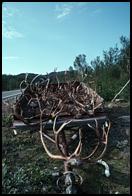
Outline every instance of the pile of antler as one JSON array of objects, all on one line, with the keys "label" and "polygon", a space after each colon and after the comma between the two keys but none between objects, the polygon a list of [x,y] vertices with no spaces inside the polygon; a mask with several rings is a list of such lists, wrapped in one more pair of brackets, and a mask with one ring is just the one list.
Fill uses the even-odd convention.
[{"label": "pile of antler", "polygon": [[[53,83],[49,78],[45,79],[45,80],[38,75],[29,83],[27,82],[27,78],[21,82],[20,86],[22,93],[20,97],[16,102],[14,109],[14,114],[17,119],[21,120],[25,123],[30,124],[34,119],[39,119],[40,129],[40,135],[43,146],[47,154],[52,158],[56,159],[65,160],[68,164],[73,159],[76,163],[77,158],[90,161],[92,156],[95,155],[99,147],[103,145],[103,149],[100,153],[95,160],[101,158],[106,150],[107,144],[108,133],[110,128],[110,123],[108,122],[105,123],[102,128],[99,128],[97,120],[95,120],[95,126],[88,124],[87,125],[90,129],[95,131],[96,137],[96,144],[94,148],[90,154],[81,158],[81,154],[83,143],[83,134],[82,127],[78,127],[77,130],[74,130],[75,133],[74,135],[70,137],[69,143],[72,143],[75,134],[77,138],[79,142],[71,154],[68,150],[68,145],[65,131],[72,121],[77,118],[82,118],[86,116],[90,117],[95,115],[98,109],[100,109],[103,105],[103,99],[93,90],[82,83],[76,81],[72,82],[60,83],[57,77],[57,83]],[[55,155],[49,151],[46,142],[47,139],[54,144],[55,144],[60,153],[59,155]],[[50,119],[53,123],[53,129],[52,136],[49,135],[47,131],[43,125],[43,122],[49,122]],[[56,131],[56,123],[61,119],[65,119],[65,121]],[[23,83],[27,85],[23,92],[22,87]]]},{"label": "pile of antler", "polygon": [[[43,112],[43,119],[48,120],[46,119],[55,118],[57,114],[58,115],[62,117],[67,116],[72,116],[72,118],[79,118],[84,116],[82,115],[93,116],[99,107],[100,109],[103,105],[103,99],[94,91],[93,90],[82,83],[76,81],[72,82],[63,83],[59,83],[58,78],[56,84],[50,83],[50,79],[49,78],[45,80],[41,78],[40,78],[39,74],[38,76],[34,78],[30,84],[28,84],[27,80],[22,81],[20,87],[22,91],[22,84],[25,83],[26,87],[19,99],[18,101],[17,99],[15,106],[14,113],[17,118],[22,120],[25,122],[27,122],[40,116],[40,110],[38,102],[39,104],[40,102],[41,109]],[[35,82],[38,78],[39,78],[39,81]]]}]

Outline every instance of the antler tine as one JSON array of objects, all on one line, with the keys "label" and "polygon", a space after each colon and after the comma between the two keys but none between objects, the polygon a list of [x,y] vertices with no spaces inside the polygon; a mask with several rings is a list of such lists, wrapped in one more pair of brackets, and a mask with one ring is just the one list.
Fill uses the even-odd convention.
[{"label": "antler tine", "polygon": [[54,159],[62,160],[66,160],[66,157],[65,157],[61,155],[55,155],[50,152],[47,147],[44,141],[42,131],[42,125],[39,127],[41,127],[40,131],[40,135],[41,141],[43,145],[44,149],[48,155],[50,157]]},{"label": "antler tine", "polygon": [[55,140],[54,140],[49,136],[47,134],[43,133],[43,136],[50,140],[51,142],[55,143]]},{"label": "antler tine", "polygon": [[105,129],[103,125],[103,133],[105,136],[105,141],[102,142],[105,144],[107,144],[108,140],[108,136],[111,125],[110,121],[108,127],[107,131],[106,133]]},{"label": "antler tine", "polygon": [[83,108],[85,108],[85,105],[76,100],[73,96],[72,97],[77,105],[78,105]]},{"label": "antler tine", "polygon": [[98,160],[101,159],[105,152],[107,147],[108,141],[108,134],[111,126],[111,122],[109,122],[109,124],[107,132],[108,133],[104,132],[106,133],[105,137],[106,135],[105,142],[102,143],[105,144],[104,150],[102,152],[98,158]]},{"label": "antler tine", "polygon": [[55,133],[55,134],[59,134],[61,132],[59,131],[63,131],[62,130],[66,125],[70,124],[73,120],[69,120],[69,121],[63,123],[60,127]]},{"label": "antler tine", "polygon": [[25,83],[27,88],[27,85],[28,87],[27,81],[23,80],[20,84],[20,90],[22,93],[23,95],[24,91],[22,89],[22,84]]},{"label": "antler tine", "polygon": [[47,78],[46,88],[45,86],[44,90],[42,90],[42,99],[45,100],[46,99],[46,95],[50,81],[50,78]]},{"label": "antler tine", "polygon": [[33,92],[32,85],[33,81],[36,81],[34,80],[40,76],[40,74],[38,74],[38,75],[34,77],[30,83],[30,88],[31,92]]},{"label": "antler tine", "polygon": [[50,79],[49,78],[47,79],[46,90],[47,90],[49,85]]},{"label": "antler tine", "polygon": [[92,92],[92,100],[91,101],[93,108],[92,109],[94,113],[94,92]]},{"label": "antler tine", "polygon": [[42,144],[44,148],[44,149],[48,155],[50,157],[54,159],[62,160],[66,160],[66,157],[65,157],[61,155],[55,155],[50,152],[47,147],[43,138],[43,131],[42,116],[43,112],[41,108],[40,102],[37,96],[36,100],[37,99],[39,105],[40,113],[40,132],[39,130],[40,134],[40,137]]},{"label": "antler tine", "polygon": [[92,154],[90,154],[87,156],[82,158],[82,160],[90,160],[93,155],[94,155],[97,150],[99,146],[99,142],[98,142],[94,149],[91,153]]},{"label": "antler tine", "polygon": [[[50,152],[47,147],[43,138],[43,134],[42,129],[43,129],[42,122],[42,115],[40,118],[40,136],[42,144],[44,148],[44,149],[48,155],[50,157],[54,159],[63,160],[67,160],[67,158],[65,156],[61,155],[55,155]],[[56,142],[56,141],[55,140],[55,142]]]},{"label": "antler tine", "polygon": [[111,126],[111,122],[109,121],[108,129],[106,135],[107,133],[107,139],[108,137],[109,131]]},{"label": "antler tine", "polygon": [[[59,106],[62,102],[62,100],[60,99],[58,104],[55,110],[52,112],[51,113],[53,117],[57,116],[62,110],[64,106],[62,105],[59,111],[57,113],[56,111]],[[55,112],[56,112],[56,113],[55,114]]]},{"label": "antler tine", "polygon": [[66,125],[67,125],[73,120],[67,121],[69,122],[64,122],[56,132],[55,127],[55,125],[57,117],[56,117],[54,121],[53,128],[53,129],[55,136],[55,141],[58,149],[62,155],[63,157],[64,155],[67,160],[68,156],[66,156],[63,152],[61,148],[61,145],[59,143],[59,134],[63,129]]},{"label": "antler tine", "polygon": [[57,115],[62,111],[63,107],[64,106],[62,106],[59,111],[54,114],[55,117]]},{"label": "antler tine", "polygon": [[78,92],[80,85],[81,87],[81,82],[76,88],[76,92]]},{"label": "antler tine", "polygon": [[[85,113],[85,105],[76,100],[74,94],[73,96],[74,93],[73,91],[73,94],[70,95],[68,92],[69,97],[71,97],[74,102],[80,107],[81,107],[81,108]],[[75,106],[75,108],[76,108],[76,107]]]},{"label": "antler tine", "polygon": [[69,159],[73,158],[74,157],[78,157],[80,155],[82,148],[82,140],[81,142],[82,136],[82,132],[80,128],[79,131],[79,142],[74,152],[70,155]]},{"label": "antler tine", "polygon": [[[95,159],[94,160],[95,162],[103,157],[104,154],[107,148],[108,136],[108,135],[111,125],[110,121],[109,123],[107,133],[105,131],[103,126],[103,131],[105,134],[105,141],[102,142],[103,145],[104,143],[104,148],[100,155]],[[91,154],[93,155],[95,152],[95,150],[96,152],[99,146],[99,142],[98,144],[95,148],[95,149]],[[92,156],[88,157],[87,158],[87,159],[91,157]],[[86,158],[85,159],[86,161]]]},{"label": "antler tine", "polygon": [[56,114],[56,116],[53,123],[53,131],[55,135],[56,133],[56,128],[55,130],[56,121],[58,116]]},{"label": "antler tine", "polygon": [[81,159],[85,160],[90,159],[94,154],[97,150],[99,146],[100,142],[99,144],[99,134],[98,125],[98,121],[95,119],[96,128],[93,127],[88,124],[88,126],[94,130],[95,130],[96,134],[98,138],[98,141],[95,147],[91,153],[92,154],[90,154],[87,156]]},{"label": "antler tine", "polygon": [[99,140],[99,128],[97,119],[95,119],[96,127],[95,132],[96,130],[96,134]]},{"label": "antler tine", "polygon": [[100,103],[92,109],[94,109],[94,110],[98,108],[103,104],[101,103]]}]

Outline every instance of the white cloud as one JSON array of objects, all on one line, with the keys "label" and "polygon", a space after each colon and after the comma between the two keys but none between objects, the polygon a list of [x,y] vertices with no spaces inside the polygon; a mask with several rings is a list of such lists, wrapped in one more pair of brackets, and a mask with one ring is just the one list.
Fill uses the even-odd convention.
[{"label": "white cloud", "polygon": [[62,13],[58,15],[57,16],[58,20],[60,18],[62,18],[67,15],[69,15],[71,10],[68,8],[64,8],[62,11]]},{"label": "white cloud", "polygon": [[8,18],[16,15],[16,13],[18,17],[19,13],[19,10],[15,8],[10,6],[9,8],[9,3],[7,7],[7,5],[5,6],[3,6],[2,13],[4,17]]},{"label": "white cloud", "polygon": [[69,15],[71,12],[73,8],[72,4],[69,3],[67,4],[56,5],[56,11],[58,12],[57,15],[57,19],[59,19],[64,18],[64,17]]},{"label": "white cloud", "polygon": [[[16,31],[16,27],[13,26],[15,25],[9,25],[9,21],[11,24],[11,19],[13,19],[13,17],[18,17],[19,13],[19,10],[14,7],[11,7],[10,4],[6,4],[8,5],[4,5],[2,8],[2,38],[12,39],[15,38],[21,38],[23,37],[22,33],[20,33],[17,29]],[[14,19],[15,21],[15,18]]]},{"label": "white cloud", "polygon": [[68,2],[66,3],[60,3],[56,5],[56,9],[55,10],[57,13],[57,19],[61,19],[69,15],[74,12],[74,11],[79,13],[80,11],[81,13],[85,11],[85,10],[88,6],[88,2]]},{"label": "white cloud", "polygon": [[2,58],[5,60],[15,60],[21,58],[17,56],[6,56]]},{"label": "white cloud", "polygon": [[10,26],[7,26],[6,22],[4,21],[2,21],[2,37],[5,38],[9,39],[18,38],[22,38],[23,37],[22,33],[19,32],[14,28]]},{"label": "white cloud", "polygon": [[3,37],[9,39],[18,38],[22,38],[23,36],[21,33],[13,29],[11,30],[5,30],[2,35]]}]

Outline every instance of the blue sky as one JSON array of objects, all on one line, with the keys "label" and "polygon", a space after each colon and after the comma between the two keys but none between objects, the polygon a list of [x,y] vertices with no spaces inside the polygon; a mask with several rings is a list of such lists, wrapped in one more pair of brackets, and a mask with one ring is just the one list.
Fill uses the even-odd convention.
[{"label": "blue sky", "polygon": [[57,68],[57,71],[68,70],[69,66],[72,66],[76,56],[80,54],[85,54],[88,63],[98,56],[102,56],[103,51],[115,46],[116,42],[119,46],[119,39],[121,35],[128,37],[130,36],[130,3],[128,2],[88,2],[5,2],[2,6],[2,74],[9,74],[30,73],[45,74],[54,71],[54,68]]}]

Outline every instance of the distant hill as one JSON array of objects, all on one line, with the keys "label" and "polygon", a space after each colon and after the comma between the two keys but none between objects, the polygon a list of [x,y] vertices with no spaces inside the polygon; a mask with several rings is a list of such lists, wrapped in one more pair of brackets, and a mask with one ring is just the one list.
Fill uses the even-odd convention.
[{"label": "distant hill", "polygon": [[[19,89],[20,83],[24,80],[25,80],[26,73],[20,73],[22,74],[14,75],[10,75],[2,74],[2,91],[6,91],[11,90]],[[56,78],[56,75],[60,82],[63,82],[68,79],[69,80],[71,80],[75,78],[77,74],[77,71],[75,70],[72,71],[66,71],[52,72],[47,75],[43,75],[41,76],[45,78],[49,77],[52,81],[56,82],[54,81],[57,81]],[[31,82],[34,77],[38,75],[39,74],[29,73],[28,74],[28,75],[27,79],[29,83]]]}]

